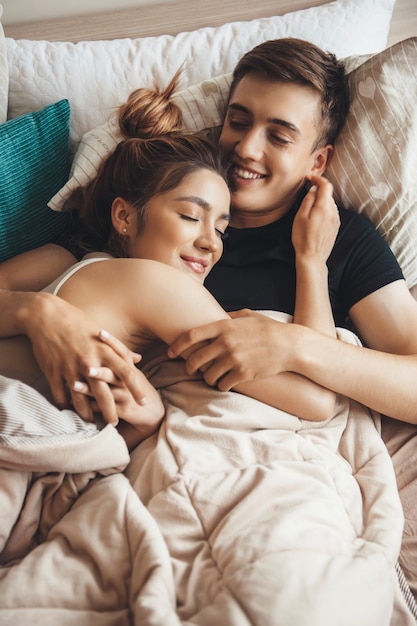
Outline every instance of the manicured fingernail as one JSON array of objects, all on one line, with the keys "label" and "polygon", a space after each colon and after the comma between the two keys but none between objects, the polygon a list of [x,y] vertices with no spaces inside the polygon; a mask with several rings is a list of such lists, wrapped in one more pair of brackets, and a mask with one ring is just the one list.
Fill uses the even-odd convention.
[{"label": "manicured fingernail", "polygon": [[98,368],[94,367],[90,367],[88,370],[88,376],[93,377],[97,376],[98,374]]},{"label": "manicured fingernail", "polygon": [[315,192],[317,191],[317,187],[316,185],[312,185],[309,190],[311,192]]},{"label": "manicured fingernail", "polygon": [[109,339],[111,335],[110,334],[109,332],[104,329],[101,329],[99,332],[99,334],[102,338]]},{"label": "manicured fingernail", "polygon": [[81,391],[84,389],[85,385],[85,384],[80,381],[75,381],[72,387],[74,391]]},{"label": "manicured fingernail", "polygon": [[147,399],[148,398],[144,397],[139,401],[139,404],[143,406],[147,404]]}]

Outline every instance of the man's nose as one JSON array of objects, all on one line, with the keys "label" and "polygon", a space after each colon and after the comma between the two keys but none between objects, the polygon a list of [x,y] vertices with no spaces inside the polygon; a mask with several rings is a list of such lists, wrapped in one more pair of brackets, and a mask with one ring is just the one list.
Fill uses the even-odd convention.
[{"label": "man's nose", "polygon": [[240,138],[235,147],[236,154],[242,159],[258,160],[263,155],[263,139],[261,131],[254,129],[252,129],[240,137]]}]

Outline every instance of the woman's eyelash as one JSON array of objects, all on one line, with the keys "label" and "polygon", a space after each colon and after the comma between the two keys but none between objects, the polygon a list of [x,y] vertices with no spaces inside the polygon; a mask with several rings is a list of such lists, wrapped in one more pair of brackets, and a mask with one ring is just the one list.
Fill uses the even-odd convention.
[{"label": "woman's eyelash", "polygon": [[[184,214],[179,214],[181,218],[189,221],[198,222],[199,220],[200,219]],[[228,237],[228,233],[226,232],[224,232],[219,229],[214,229],[216,230],[216,232],[222,240],[226,239]]]},{"label": "woman's eyelash", "polygon": [[183,219],[196,222],[198,221],[198,218],[184,214],[180,214],[180,217]]}]

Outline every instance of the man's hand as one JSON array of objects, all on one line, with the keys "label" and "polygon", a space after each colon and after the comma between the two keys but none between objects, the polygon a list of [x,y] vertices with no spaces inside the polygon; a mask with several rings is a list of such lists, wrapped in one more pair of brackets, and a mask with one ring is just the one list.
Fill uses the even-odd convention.
[{"label": "man's hand", "polygon": [[[54,400],[58,406],[64,407],[72,403],[74,410],[85,419],[93,420],[93,412],[88,398],[73,391],[75,381],[87,381],[90,367],[108,367],[131,393],[135,401],[139,404],[147,392],[143,389],[143,379],[138,377],[135,365],[141,358],[124,346],[117,351],[109,344],[103,342],[100,338],[100,330],[85,313],[61,299],[46,293],[37,293],[32,296],[25,306],[20,309],[18,314],[20,323],[31,341],[35,357],[49,384]],[[106,422],[116,423],[118,418],[115,400],[107,383],[91,380],[90,391],[94,396]]]},{"label": "man's hand", "polygon": [[[183,334],[169,347],[168,354],[172,359],[187,353],[186,364],[187,371],[190,375],[201,369],[207,383],[212,386],[216,386],[223,391],[227,391],[241,383],[260,378],[268,377],[287,370],[295,338],[291,324],[280,323],[261,314],[246,309],[229,314],[233,319],[223,320],[195,328]],[[204,342],[203,348],[198,344]]]}]

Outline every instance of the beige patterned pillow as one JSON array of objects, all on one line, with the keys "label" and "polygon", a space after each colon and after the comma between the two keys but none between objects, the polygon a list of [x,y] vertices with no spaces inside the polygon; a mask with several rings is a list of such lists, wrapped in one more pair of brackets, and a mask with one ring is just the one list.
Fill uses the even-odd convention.
[{"label": "beige patterned pillow", "polygon": [[334,184],[336,198],[345,206],[361,212],[368,217],[388,243],[399,261],[409,288],[417,283],[417,38],[410,38],[370,58],[349,75],[352,99],[351,108],[345,125],[336,143],[335,154],[328,171],[329,177]]},{"label": "beige patterned pillow", "polygon": [[[9,74],[7,52],[6,42],[2,25],[0,21],[0,124],[7,120],[8,96],[9,86]],[[0,7],[0,19],[1,20],[3,9],[1,4]]]}]

